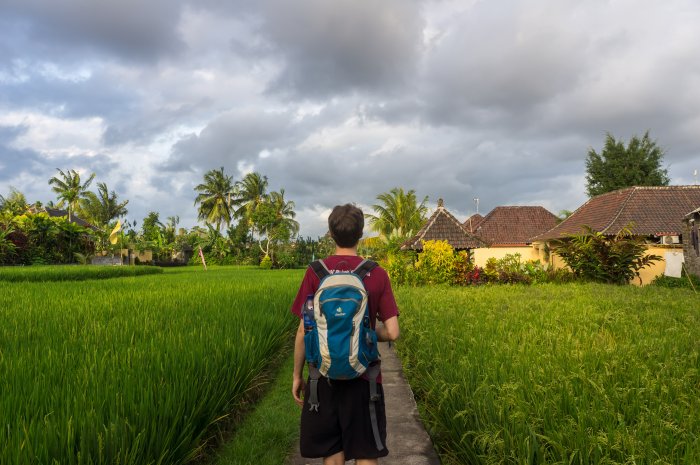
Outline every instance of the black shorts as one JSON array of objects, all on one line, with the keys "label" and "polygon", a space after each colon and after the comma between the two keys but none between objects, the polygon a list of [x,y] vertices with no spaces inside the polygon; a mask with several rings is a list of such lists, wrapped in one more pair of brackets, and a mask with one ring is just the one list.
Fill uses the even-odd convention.
[{"label": "black shorts", "polygon": [[381,397],[376,404],[377,421],[380,435],[384,448],[380,452],[377,448],[371,424],[369,405],[369,382],[361,378],[350,380],[334,380],[329,383],[327,378],[321,377],[318,382],[318,395],[319,405],[318,412],[309,410],[308,402],[310,385],[308,381],[305,391],[305,401],[301,416],[300,451],[302,457],[310,458],[329,457],[343,450],[346,460],[379,458],[388,455],[386,444],[386,419],[383,388],[378,384],[378,391]]}]

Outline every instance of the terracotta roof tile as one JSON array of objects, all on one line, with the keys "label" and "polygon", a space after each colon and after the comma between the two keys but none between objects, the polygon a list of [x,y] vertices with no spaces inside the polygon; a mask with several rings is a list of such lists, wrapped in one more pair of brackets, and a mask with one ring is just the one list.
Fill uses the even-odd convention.
[{"label": "terracotta roof tile", "polygon": [[616,235],[628,224],[633,223],[632,232],[638,236],[681,235],[681,221],[688,213],[700,206],[700,186],[667,186],[655,187],[639,186],[614,191],[591,198],[574,212],[571,216],[550,230],[533,239],[538,240],[558,239],[568,235],[581,233],[583,225],[587,225],[596,231],[609,235]]},{"label": "terracotta roof tile", "polygon": [[484,218],[481,214],[476,213],[467,218],[463,224],[463,226],[469,233],[474,233],[481,222],[482,222]]},{"label": "terracotta roof tile", "polygon": [[485,216],[474,232],[491,246],[501,246],[524,245],[531,243],[533,237],[551,229],[557,224],[558,218],[553,214],[541,206],[501,206],[495,208]]},{"label": "terracotta roof tile", "polygon": [[426,222],[418,233],[402,245],[403,250],[411,249],[416,250],[422,250],[422,242],[429,240],[446,240],[453,248],[462,250],[474,248],[484,244],[482,241],[468,233],[459,221],[449,212],[445,209],[441,199],[436,210]]}]

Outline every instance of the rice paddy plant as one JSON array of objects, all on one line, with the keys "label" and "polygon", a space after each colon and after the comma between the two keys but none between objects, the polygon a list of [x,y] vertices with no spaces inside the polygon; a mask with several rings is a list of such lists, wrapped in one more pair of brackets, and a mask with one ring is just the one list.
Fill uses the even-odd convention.
[{"label": "rice paddy plant", "polygon": [[528,287],[512,286],[466,288],[400,288],[397,293],[401,312],[402,337],[397,347],[422,414],[445,464],[700,464],[700,309],[696,296],[687,290],[573,284],[564,286],[550,285]]},{"label": "rice paddy plant", "polygon": [[299,272],[222,269],[206,271],[188,269],[145,277],[64,283],[0,283],[0,464],[181,464],[196,458],[218,421],[233,411],[271,357],[287,339],[295,323],[287,311],[301,276]]},{"label": "rice paddy plant", "polygon": [[95,266],[91,265],[87,266],[73,265],[58,265],[54,266],[34,266],[26,267],[22,266],[8,267],[0,267],[0,281],[11,282],[36,282],[59,281],[79,281],[97,279],[103,279],[132,276],[142,276],[162,273],[164,269],[152,266]]}]

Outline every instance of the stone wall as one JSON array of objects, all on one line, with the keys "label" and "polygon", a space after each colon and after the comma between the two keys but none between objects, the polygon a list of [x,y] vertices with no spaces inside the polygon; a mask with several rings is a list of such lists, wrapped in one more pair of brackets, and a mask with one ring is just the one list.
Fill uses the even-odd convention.
[{"label": "stone wall", "polygon": [[[683,239],[683,243],[685,266],[687,272],[694,274],[700,277],[700,258],[697,251],[695,250],[691,241],[691,223],[688,217],[684,222]],[[700,233],[700,213],[695,213],[693,217]]]}]

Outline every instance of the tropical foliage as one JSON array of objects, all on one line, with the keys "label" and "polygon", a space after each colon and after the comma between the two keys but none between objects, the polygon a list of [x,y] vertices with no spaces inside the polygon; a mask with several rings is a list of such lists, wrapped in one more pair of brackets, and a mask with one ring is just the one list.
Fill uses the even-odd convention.
[{"label": "tropical foliage", "polygon": [[565,239],[551,242],[555,249],[555,253],[561,257],[577,277],[592,281],[615,284],[626,284],[640,276],[640,270],[661,259],[658,255],[646,254],[647,247],[643,239],[632,236],[630,224],[614,236],[607,236],[594,230],[588,226],[584,226],[582,234],[572,235]]},{"label": "tropical foliage", "polygon": [[490,258],[484,267],[475,266],[466,251],[456,251],[445,241],[424,241],[422,253],[398,251],[389,253],[381,262],[388,273],[393,283],[399,284],[416,285],[445,284],[461,286],[489,284],[532,284],[573,282],[577,276],[565,269],[546,268],[539,260],[523,260],[520,254],[507,254],[500,259]]},{"label": "tropical foliage", "polygon": [[9,224],[0,225],[0,264],[9,265],[26,265],[37,264],[70,263],[76,262],[76,254],[88,256],[95,252],[95,235],[91,229],[82,227],[63,218],[50,217],[45,213],[32,214],[27,213],[22,215],[14,217]]}]

